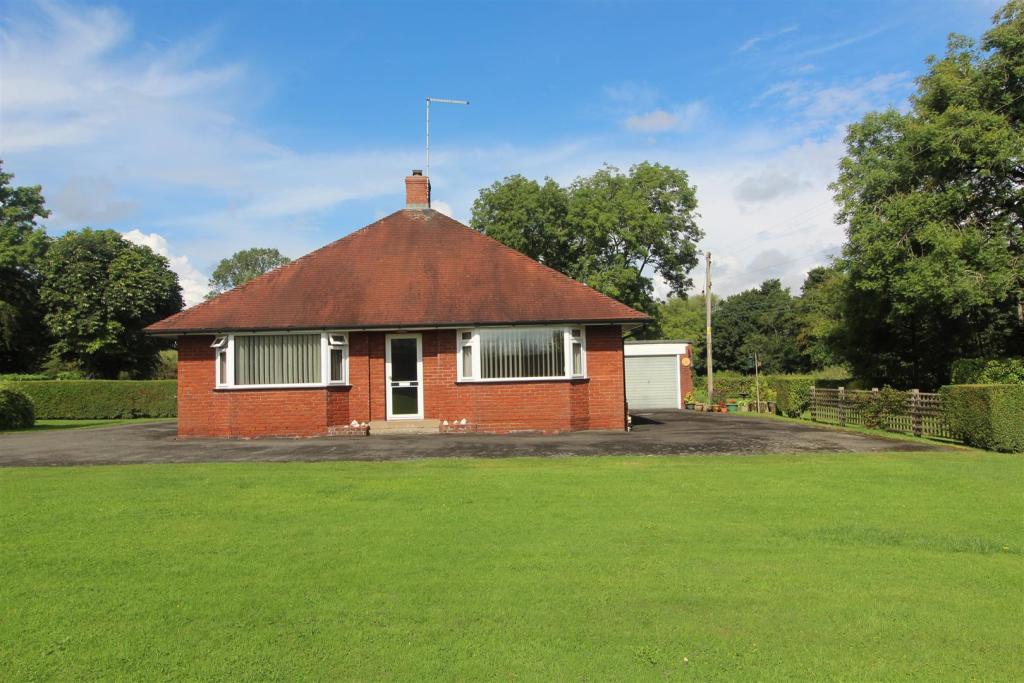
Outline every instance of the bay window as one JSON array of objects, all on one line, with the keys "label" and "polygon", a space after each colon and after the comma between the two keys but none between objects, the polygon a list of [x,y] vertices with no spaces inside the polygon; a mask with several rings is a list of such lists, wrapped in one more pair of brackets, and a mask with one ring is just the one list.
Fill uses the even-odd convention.
[{"label": "bay window", "polygon": [[261,388],[319,386],[348,383],[348,339],[345,333],[300,333],[250,334],[236,334],[217,336],[212,345],[216,350],[216,387],[221,388]]},{"label": "bay window", "polygon": [[563,379],[585,376],[585,336],[583,328],[545,327],[522,327],[518,328],[480,328],[472,330],[459,330],[457,334],[458,344],[457,354],[458,376],[461,381],[481,381]]}]

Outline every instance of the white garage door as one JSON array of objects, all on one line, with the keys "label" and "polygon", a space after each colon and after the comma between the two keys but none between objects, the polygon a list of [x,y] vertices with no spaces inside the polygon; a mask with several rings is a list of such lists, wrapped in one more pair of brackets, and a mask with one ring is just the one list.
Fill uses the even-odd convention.
[{"label": "white garage door", "polygon": [[679,381],[678,360],[676,356],[626,356],[625,361],[625,378],[627,402],[630,410],[661,409],[670,408],[674,409],[679,407]]}]

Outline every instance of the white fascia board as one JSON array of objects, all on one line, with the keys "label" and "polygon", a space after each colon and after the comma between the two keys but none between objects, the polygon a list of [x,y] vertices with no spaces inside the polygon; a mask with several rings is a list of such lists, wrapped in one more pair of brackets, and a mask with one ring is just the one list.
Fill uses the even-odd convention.
[{"label": "white fascia board", "polygon": [[677,343],[662,343],[624,344],[624,353],[625,357],[680,355],[685,355],[688,344],[675,342]]}]

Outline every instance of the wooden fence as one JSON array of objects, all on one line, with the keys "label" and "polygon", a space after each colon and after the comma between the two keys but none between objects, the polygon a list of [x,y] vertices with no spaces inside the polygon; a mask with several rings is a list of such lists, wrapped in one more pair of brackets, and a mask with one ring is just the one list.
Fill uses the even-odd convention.
[{"label": "wooden fence", "polygon": [[811,420],[840,425],[857,425],[920,436],[953,438],[943,415],[941,397],[938,393],[926,393],[915,390],[900,392],[894,390],[848,391],[843,388],[833,389],[811,388]]}]

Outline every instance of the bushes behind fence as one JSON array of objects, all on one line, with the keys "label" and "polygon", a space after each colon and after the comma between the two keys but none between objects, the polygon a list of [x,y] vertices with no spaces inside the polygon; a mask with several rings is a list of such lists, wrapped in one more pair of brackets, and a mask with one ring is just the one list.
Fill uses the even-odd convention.
[{"label": "bushes behind fence", "polygon": [[984,449],[1009,452],[1024,452],[1024,384],[962,384],[942,387],[943,405],[946,420],[955,436],[967,444]]},{"label": "bushes behind fence", "polygon": [[962,359],[953,363],[951,374],[951,384],[955,385],[964,384],[1024,384],[1024,358],[984,359]]},{"label": "bushes behind fence", "polygon": [[0,387],[0,430],[21,429],[32,427],[35,419],[35,413],[33,403],[24,393],[9,387]]},{"label": "bushes behind fence", "polygon": [[117,419],[141,417],[176,417],[176,380],[68,380],[63,381],[31,381],[6,383],[5,387],[16,389],[30,398],[35,407],[35,418],[40,419]]}]

